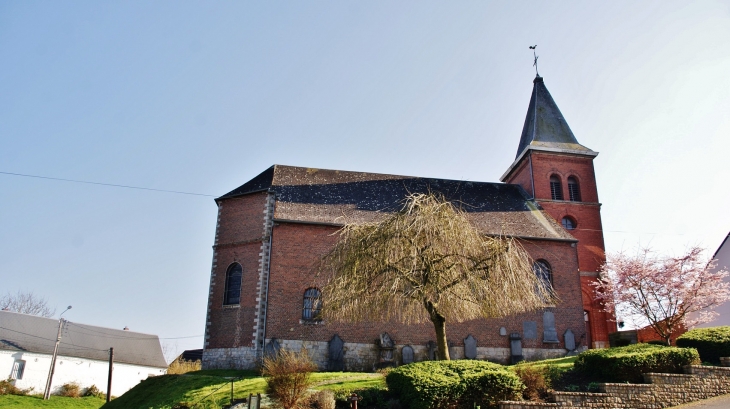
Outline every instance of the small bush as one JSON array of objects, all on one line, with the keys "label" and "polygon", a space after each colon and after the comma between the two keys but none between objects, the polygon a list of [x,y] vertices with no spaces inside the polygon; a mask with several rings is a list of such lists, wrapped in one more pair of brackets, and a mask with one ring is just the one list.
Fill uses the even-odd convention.
[{"label": "small bush", "polygon": [[386,377],[386,382],[391,393],[397,394],[402,402],[407,403],[410,409],[430,409],[456,406],[470,409],[477,405],[483,408],[496,407],[498,401],[520,399],[524,386],[517,376],[500,365],[482,361],[466,360],[456,361],[428,361],[415,363],[399,367],[391,371]]},{"label": "small bush", "polygon": [[335,396],[333,392],[329,390],[321,390],[313,395],[312,398],[314,405],[317,409],[335,409]]},{"label": "small bush", "polygon": [[336,407],[343,409],[350,408],[350,403],[349,399],[354,392],[358,397],[358,409],[376,408],[379,409],[387,407],[392,399],[391,395],[387,389],[380,387],[369,388],[350,390],[340,390],[335,393]]},{"label": "small bush", "polygon": [[178,360],[176,359],[169,365],[167,370],[167,374],[182,374],[194,371],[198,371],[202,369],[202,364],[200,360],[193,361],[181,360],[183,359]]},{"label": "small bush", "polygon": [[77,398],[81,397],[81,388],[79,384],[75,382],[70,382],[72,383],[67,383],[62,385],[59,390],[56,394],[59,396]]},{"label": "small bush", "polygon": [[10,378],[6,380],[0,380],[0,395],[16,395],[23,396],[31,394],[34,388],[24,389],[17,388],[14,384],[14,380]]},{"label": "small bush", "polygon": [[84,391],[83,395],[84,397],[88,397],[90,396],[102,399],[106,399],[106,394],[99,389],[96,385],[92,385],[88,387]]},{"label": "small bush", "polygon": [[522,393],[524,399],[532,401],[541,401],[547,397],[549,389],[551,387],[549,378],[546,377],[546,372],[545,368],[539,368],[523,364],[514,366],[514,371],[525,386],[525,388]]},{"label": "small bush", "polygon": [[717,327],[694,329],[689,331],[677,338],[676,343],[677,347],[692,348],[696,348],[702,360],[718,365],[720,357],[726,357],[730,356],[730,326],[722,326]]},{"label": "small bush", "polygon": [[264,358],[262,365],[262,374],[266,379],[267,386],[266,390],[270,397],[285,409],[295,409],[300,407],[307,390],[312,384],[310,374],[317,368],[303,348],[301,352],[295,352],[285,349],[281,349],[275,356]]},{"label": "small bush", "polygon": [[589,350],[580,354],[574,364],[575,369],[595,377],[599,380],[607,382],[622,382],[641,383],[643,379],[642,374],[651,372],[666,373],[682,373],[682,366],[700,363],[699,356],[696,350],[683,348],[669,347],[647,344],[634,344],[629,346],[604,349]]}]

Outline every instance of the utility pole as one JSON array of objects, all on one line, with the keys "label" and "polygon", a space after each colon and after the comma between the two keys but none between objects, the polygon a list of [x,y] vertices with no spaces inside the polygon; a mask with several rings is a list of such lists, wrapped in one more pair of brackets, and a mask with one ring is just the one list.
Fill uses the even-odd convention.
[{"label": "utility pole", "polygon": [[[63,318],[59,318],[59,323],[57,337],[52,357],[51,364],[47,381],[44,392],[43,400],[49,400],[50,396],[52,380],[55,370],[55,367],[58,350],[61,339],[62,333],[63,324],[66,322]],[[58,317],[73,307],[69,305]]]},{"label": "utility pole", "polygon": [[106,403],[110,402],[111,396],[112,381],[113,363],[113,355],[114,357],[113,347],[110,347],[109,352],[109,361],[108,378],[108,382],[106,398]]},{"label": "utility pole", "polygon": [[52,357],[51,364],[45,388],[43,400],[48,400],[50,396],[50,392],[52,380],[54,374],[57,355],[58,350],[61,339],[63,323],[66,321],[60,317],[59,322],[57,337]]}]

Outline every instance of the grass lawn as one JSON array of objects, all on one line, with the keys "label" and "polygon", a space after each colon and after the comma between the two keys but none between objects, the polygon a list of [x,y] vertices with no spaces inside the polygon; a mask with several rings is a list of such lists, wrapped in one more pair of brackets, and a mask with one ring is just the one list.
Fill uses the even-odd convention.
[{"label": "grass lawn", "polygon": [[[169,409],[179,402],[196,409],[216,409],[230,402],[231,380],[238,379],[233,382],[234,398],[240,399],[252,394],[263,393],[265,389],[265,380],[251,371],[219,370],[195,371],[181,375],[164,375],[147,379],[120,397],[103,406],[103,409]],[[381,374],[340,372],[334,373],[322,372],[324,373],[313,373],[314,389],[347,390],[377,386],[386,387]]]},{"label": "grass lawn", "polygon": [[525,362],[520,363],[520,365],[533,366],[531,367],[541,368],[550,365],[556,366],[562,371],[568,370],[573,368],[574,363],[578,356],[574,356],[559,358],[543,360],[539,361]]},{"label": "grass lawn", "polygon": [[47,401],[42,399],[42,397],[30,396],[0,395],[0,408],[7,409],[33,409],[37,408],[60,409],[99,409],[105,403],[104,399],[91,397],[73,398],[53,396]]}]

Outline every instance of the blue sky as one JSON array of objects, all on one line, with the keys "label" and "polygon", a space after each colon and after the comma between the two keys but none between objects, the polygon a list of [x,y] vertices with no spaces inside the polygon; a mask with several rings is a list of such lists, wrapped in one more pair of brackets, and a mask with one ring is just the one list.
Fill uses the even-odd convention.
[{"label": "blue sky", "polygon": [[[730,141],[730,2],[658,2],[404,2],[27,2],[0,2],[0,171],[216,195],[232,190],[274,163],[303,166],[495,182],[514,159],[534,77],[530,45],[537,44],[540,73],[580,143],[601,153],[595,160],[607,250],[633,249],[639,243],[670,254],[697,243],[715,250],[730,229],[727,155]],[[31,290],[59,308],[74,305],[66,315],[72,321],[158,334],[180,349],[201,347],[216,215],[213,198],[45,180],[0,174],[0,291]]]}]

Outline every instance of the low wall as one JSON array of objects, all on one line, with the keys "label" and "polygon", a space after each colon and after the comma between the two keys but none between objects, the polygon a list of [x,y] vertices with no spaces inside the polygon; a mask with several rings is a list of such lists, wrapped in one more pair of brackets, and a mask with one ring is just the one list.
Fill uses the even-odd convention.
[{"label": "low wall", "polygon": [[[203,369],[254,369],[258,363],[256,349],[252,347],[204,349],[202,364]],[[344,343],[343,349],[344,353],[345,369],[349,371],[373,371],[378,361],[379,350],[375,344],[353,343]],[[278,340],[281,347],[294,351],[300,351],[306,349],[310,357],[317,365],[320,370],[326,370],[329,356],[328,342],[292,340]],[[505,364],[510,362],[510,348],[477,347],[477,360],[485,360]],[[568,352],[563,349],[553,349],[523,348],[523,355],[526,360],[538,360],[562,357]],[[428,348],[424,345],[410,345],[413,349],[415,362],[428,360]],[[450,347],[449,352],[452,359],[464,359],[464,347]],[[394,356],[396,364],[402,364],[401,351],[405,345],[396,345]],[[272,340],[266,339],[267,344]]]},{"label": "low wall", "polygon": [[553,392],[552,403],[522,402],[516,401],[500,403],[500,409],[525,409],[548,408],[575,409],[591,408],[604,409],[657,409],[669,407],[730,393],[730,368],[701,366],[684,366],[684,374],[644,373],[645,384],[627,384],[609,383],[599,384],[600,393],[562,392]]}]

